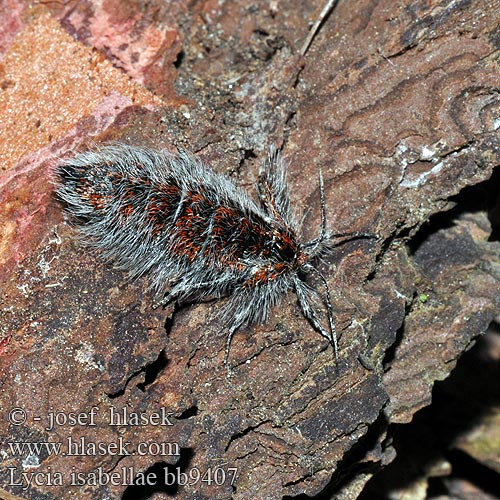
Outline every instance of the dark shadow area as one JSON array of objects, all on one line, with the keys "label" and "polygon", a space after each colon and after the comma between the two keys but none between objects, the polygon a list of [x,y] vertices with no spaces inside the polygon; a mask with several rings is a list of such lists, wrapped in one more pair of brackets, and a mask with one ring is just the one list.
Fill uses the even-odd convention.
[{"label": "dark shadow area", "polygon": [[498,324],[493,323],[487,335],[479,339],[474,347],[462,357],[448,379],[434,385],[432,404],[416,413],[411,424],[390,426],[388,431],[394,436],[393,445],[397,453],[396,459],[388,466],[373,477],[367,484],[359,500],[387,499],[395,490],[403,489],[419,478],[427,477],[434,464],[447,460],[452,466],[451,473],[443,477],[433,478],[430,482],[429,494],[436,495],[447,491],[443,479],[451,480],[456,477],[465,478],[480,489],[491,494],[500,495],[500,474],[484,466],[465,453],[454,448],[455,439],[476,425],[485,414],[492,408],[500,405],[500,361],[490,355],[490,336],[499,336]]},{"label": "dark shadow area", "polygon": [[252,161],[256,160],[258,157],[256,153],[251,149],[244,149],[244,153],[243,157],[240,161],[238,167],[238,172],[242,167],[245,163],[245,162]]},{"label": "dark shadow area", "polygon": [[415,236],[409,241],[408,246],[411,254],[415,254],[421,245],[433,234],[440,230],[453,227],[456,220],[464,213],[474,213],[482,211],[486,211],[489,220],[491,224],[491,234],[488,241],[500,241],[500,168],[496,168],[489,179],[473,186],[466,187],[455,196],[449,199],[450,203],[456,204],[449,210],[438,213],[431,217],[428,222],[423,225]]},{"label": "dark shadow area", "polygon": [[450,489],[447,483],[455,482],[457,480],[462,480],[469,484],[473,484],[478,490],[494,498],[500,498],[500,481],[499,474],[475,460],[469,455],[459,450],[452,450],[445,455],[452,466],[453,474],[448,477],[441,477],[431,478],[429,482],[428,497],[437,497],[443,493],[449,495],[453,493]]},{"label": "dark shadow area", "polygon": [[196,405],[192,405],[194,406],[189,407],[182,412],[177,418],[177,420],[183,420],[191,418],[198,415],[198,408]]},{"label": "dark shadow area", "polygon": [[[432,396],[432,404],[416,413],[411,423],[390,425],[387,433],[393,437],[393,446],[397,454],[394,461],[375,475],[366,485],[359,500],[385,499],[394,496],[399,489],[406,490],[415,481],[429,479],[428,497],[450,496],[449,483],[461,478],[487,494],[500,496],[500,474],[488,468],[455,446],[456,439],[471,429],[493,408],[500,405],[500,360],[490,351],[491,339],[498,337],[500,330],[498,324],[494,322],[490,325],[487,335],[479,339],[472,349],[461,357],[456,367],[445,381],[435,383]],[[449,201],[455,204],[451,209],[434,215],[408,243],[409,252],[428,279],[432,280],[442,267],[452,262],[473,261],[476,247],[471,235],[449,237],[445,255],[436,254],[439,231],[453,228],[458,220],[470,215],[479,226],[484,219],[473,217],[480,212],[485,212],[491,225],[490,241],[498,241],[500,234],[500,169],[495,169],[490,179],[471,187],[467,187]],[[451,471],[438,473],[432,468],[444,463],[451,464]],[[384,362],[390,364],[396,353],[396,346],[387,351]],[[490,228],[481,226],[481,230],[488,232]],[[398,334],[398,340],[402,337],[403,329]]]},{"label": "dark shadow area", "polygon": [[137,387],[144,392],[146,387],[155,381],[158,375],[168,364],[168,360],[164,349],[159,354],[156,360],[144,366],[129,376],[122,389],[114,393],[107,394],[108,397],[113,400],[121,396],[125,393],[127,387],[131,380],[132,380],[140,374],[144,372],[145,374],[144,381],[138,384]]},{"label": "dark shadow area", "polygon": [[[193,449],[188,448],[183,448],[179,460],[174,466],[165,462],[160,462],[156,463],[141,473],[141,476],[146,476],[151,473],[151,477],[156,479],[156,484],[149,485],[135,484],[127,487],[122,496],[122,500],[147,500],[156,493],[162,493],[168,496],[175,498],[183,483],[189,479],[187,472],[190,464],[194,455]],[[139,478],[136,479],[140,482]]]},{"label": "dark shadow area", "polygon": [[[396,356],[397,350],[401,343],[404,337],[405,325],[405,320],[403,322],[396,332],[396,337],[394,343],[386,350],[382,364],[384,371],[389,371],[390,367]],[[408,313],[410,309],[410,305],[407,305],[406,307],[405,318]]]},{"label": "dark shadow area", "polygon": [[347,452],[342,460],[338,465],[329,483],[321,493],[313,497],[303,494],[295,496],[284,496],[282,500],[306,500],[312,498],[316,500],[331,500],[334,496],[336,492],[350,482],[352,478],[364,472],[373,472],[374,468],[378,470],[380,466],[376,463],[369,459],[365,461],[367,453],[371,453],[371,450],[375,450],[379,449],[379,442],[387,426],[385,415],[382,412],[374,423],[369,428],[366,434]]},{"label": "dark shadow area", "polygon": [[178,69],[180,68],[185,58],[185,53],[182,49],[177,55],[177,57],[174,63],[175,68]]},{"label": "dark shadow area", "polygon": [[168,359],[166,355],[164,348],[160,353],[157,359],[152,363],[146,366],[144,371],[145,373],[144,382],[137,384],[137,386],[140,390],[144,392],[147,386],[154,382],[161,371],[166,367],[168,363]]}]

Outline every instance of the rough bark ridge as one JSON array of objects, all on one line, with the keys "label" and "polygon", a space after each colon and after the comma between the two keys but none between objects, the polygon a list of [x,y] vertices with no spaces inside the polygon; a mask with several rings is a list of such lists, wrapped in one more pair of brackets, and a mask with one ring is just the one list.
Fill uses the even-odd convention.
[{"label": "rough bark ridge", "polygon": [[[430,403],[433,382],[446,378],[459,358],[497,315],[500,296],[497,177],[492,175],[500,156],[498,2],[440,1],[340,1],[315,38],[305,58],[297,54],[310,25],[322,9],[322,2],[225,2],[207,1],[183,2],[82,2],[36,6],[18,3],[0,15],[7,20],[0,45],[3,55],[0,113],[9,124],[10,111],[27,103],[26,129],[9,140],[24,147],[0,149],[4,162],[2,203],[7,217],[1,253],[5,279],[1,297],[2,325],[0,350],[3,412],[19,407],[27,413],[26,421],[0,420],[3,494],[29,499],[86,498],[273,499],[318,495],[328,484],[337,498],[354,498],[374,472],[395,457],[386,435],[389,424],[409,422],[417,411]],[[79,246],[50,193],[48,165],[71,149],[109,139],[188,149],[250,189],[269,144],[279,144],[288,160],[293,203],[302,210],[304,240],[315,237],[320,218],[318,171],[325,177],[328,225],[336,231],[376,232],[381,239],[349,241],[322,265],[333,293],[335,318],[341,337],[337,363],[326,343],[303,318],[291,293],[266,324],[237,332],[232,342],[230,374],[222,364],[226,332],[218,320],[219,301],[154,312],[146,278],[127,285],[123,276]],[[110,426],[110,408],[152,417],[146,425]],[[14,452],[11,442],[61,442],[61,451]],[[37,85],[50,80],[61,116],[42,115],[47,103]],[[130,478],[149,472],[153,486],[130,485]],[[80,455],[68,455],[68,439],[87,445]],[[112,82],[125,72],[132,78],[117,90]],[[94,479],[99,472],[120,475],[116,482]],[[32,78],[30,92],[16,94],[25,78]],[[34,46],[35,76],[25,72]],[[60,424],[50,429],[49,413],[60,413]],[[42,474],[30,485],[20,472]],[[103,443],[106,453],[93,452],[92,443]],[[93,407],[97,407],[94,427],[87,424]],[[64,421],[71,411],[80,421]],[[164,409],[162,425],[154,419]]]}]

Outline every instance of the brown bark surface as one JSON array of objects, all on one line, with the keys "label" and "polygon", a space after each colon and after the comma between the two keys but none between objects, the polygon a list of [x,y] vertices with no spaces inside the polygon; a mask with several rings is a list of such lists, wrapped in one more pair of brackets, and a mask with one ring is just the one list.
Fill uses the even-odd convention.
[{"label": "brown bark surface", "polygon": [[[319,494],[328,484],[336,498],[355,498],[374,472],[394,459],[390,423],[409,423],[417,411],[430,403],[434,382],[447,377],[458,359],[499,313],[498,177],[492,175],[500,157],[498,2],[340,1],[321,28],[304,58],[298,51],[323,2],[203,2],[75,2],[38,5],[15,3],[0,13],[5,22],[0,44],[4,57],[0,72],[0,120],[11,133],[0,150],[3,162],[1,201],[5,221],[0,249],[2,266],[0,366],[2,395],[0,483],[7,494],[30,499],[85,498],[150,498],[271,499]],[[319,170],[325,179],[328,226],[338,233],[353,231],[376,233],[381,238],[348,241],[320,265],[333,292],[335,322],[341,335],[339,356],[336,361],[327,342],[305,321],[291,292],[266,323],[238,331],[232,342],[229,373],[223,363],[227,327],[218,316],[223,300],[153,311],[147,276],[133,283],[77,243],[72,225],[61,216],[61,206],[51,197],[50,166],[76,149],[111,139],[172,149],[176,145],[188,149],[251,191],[259,166],[271,143],[284,148],[293,203],[303,215],[303,242],[316,237],[320,223]],[[110,426],[109,408],[149,416],[166,411],[165,424]],[[62,442],[61,452],[14,453],[9,442]],[[89,478],[98,471],[121,474],[118,484],[93,484]],[[157,482],[153,487],[129,486],[128,478],[147,473]],[[83,417],[50,428],[50,413]],[[89,444],[82,454],[68,456],[68,439]],[[72,484],[72,472],[86,475],[85,485]],[[114,444],[127,442],[130,454],[115,452]],[[42,473],[28,486],[21,473]],[[92,442],[108,446],[106,453],[93,452]],[[87,423],[92,407],[98,407],[94,426]],[[166,486],[165,474],[183,474]],[[59,471],[63,484],[47,485]]]}]

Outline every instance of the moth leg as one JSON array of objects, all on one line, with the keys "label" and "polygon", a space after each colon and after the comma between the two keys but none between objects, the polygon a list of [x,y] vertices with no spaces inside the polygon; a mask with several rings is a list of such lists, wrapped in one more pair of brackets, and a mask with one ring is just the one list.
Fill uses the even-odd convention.
[{"label": "moth leg", "polygon": [[176,297],[173,297],[171,293],[165,293],[162,299],[153,303],[152,308],[153,309],[157,309],[157,308],[166,306],[170,303],[176,300]]},{"label": "moth leg", "polygon": [[295,283],[295,289],[303,314],[311,323],[316,330],[324,337],[328,340],[334,349],[335,359],[338,357],[338,347],[336,330],[333,318],[330,317],[330,323],[331,333],[328,333],[323,327],[317,317],[315,312],[308,299],[304,286],[300,281],[296,280]]},{"label": "moth leg", "polygon": [[329,239],[335,239],[346,238],[345,240],[339,243],[340,244],[341,244],[345,241],[349,241],[355,239],[364,239],[362,238],[368,239],[372,238],[374,239],[378,239],[378,235],[374,233],[369,233],[361,232],[355,231],[357,232],[337,233],[329,235]]},{"label": "moth leg", "polygon": [[178,299],[182,295],[187,296],[191,295],[195,292],[205,288],[206,289],[213,288],[214,286],[227,285],[232,281],[226,277],[218,280],[205,281],[199,283],[189,284],[184,281],[178,283],[159,301],[153,304],[153,309],[163,306]]},{"label": "moth leg", "polygon": [[244,324],[244,320],[239,320],[231,326],[228,336],[227,336],[225,349],[224,362],[225,365],[228,366],[228,362],[230,346],[233,337],[236,331]]},{"label": "moth leg", "polygon": [[[279,295],[271,287],[265,286],[283,277],[289,270],[281,262],[273,265],[265,265],[256,270],[254,274],[245,281],[238,285],[238,289],[232,297],[234,314],[233,319],[226,342],[226,347],[224,361],[227,365],[230,345],[235,332],[243,325],[255,323],[255,316],[254,312],[257,308],[260,312],[260,318],[267,318],[269,308],[275,304]],[[239,307],[238,293],[241,293],[246,299],[240,303],[246,303],[245,307]],[[275,283],[279,291],[284,291],[290,288],[290,285],[283,287]]]}]

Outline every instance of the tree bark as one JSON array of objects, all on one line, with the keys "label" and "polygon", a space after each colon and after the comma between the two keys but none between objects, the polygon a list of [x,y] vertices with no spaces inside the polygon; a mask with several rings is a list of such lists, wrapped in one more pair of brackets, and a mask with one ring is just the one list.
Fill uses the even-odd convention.
[{"label": "tree bark", "polygon": [[[492,175],[500,157],[498,2],[340,1],[318,31],[304,57],[298,52],[322,6],[322,2],[205,2],[159,2],[48,4],[34,8],[19,3],[23,15],[10,24],[12,33],[5,40],[5,97],[16,91],[15,68],[31,64],[21,50],[24,42],[43,61],[36,74],[60,89],[71,90],[69,55],[78,52],[79,70],[92,84],[74,95],[75,117],[40,125],[53,129],[33,147],[6,156],[2,205],[9,208],[8,221],[16,229],[3,252],[7,273],[3,292],[2,409],[23,408],[28,418],[22,425],[1,421],[3,459],[0,475],[5,490],[22,498],[154,498],[269,499],[314,496],[327,487],[336,498],[355,498],[375,472],[394,459],[390,423],[409,423],[417,411],[430,403],[434,381],[446,379],[458,359],[486,329],[497,313],[500,300],[497,183]],[[217,314],[225,299],[153,311],[147,276],[133,283],[75,242],[73,229],[60,217],[60,206],[52,197],[47,166],[72,150],[110,139],[168,148],[184,147],[252,192],[259,165],[273,143],[284,149],[293,204],[303,215],[303,242],[316,237],[320,223],[319,171],[325,180],[328,227],[336,233],[353,232],[375,233],[379,239],[357,239],[341,245],[320,266],[333,293],[334,316],[340,338],[338,360],[325,341],[302,316],[292,292],[264,324],[239,330],[232,341],[229,373],[223,363],[227,327]],[[89,445],[80,455],[38,453],[30,457],[12,452],[9,442],[60,442],[66,454],[69,440]],[[20,472],[62,473],[63,485],[24,483]],[[110,426],[110,410],[122,414],[126,410],[149,419],[145,425]],[[42,91],[37,96],[12,94],[18,103],[30,102],[36,116],[46,105]],[[127,472],[137,479],[148,471],[157,483],[149,487],[129,484]],[[92,481],[98,471],[121,474],[116,484]],[[49,414],[60,414],[61,424],[50,430]],[[132,454],[112,452],[121,439]],[[72,473],[82,473],[86,484],[71,483]],[[100,455],[89,443],[104,443],[109,447]],[[87,424],[93,407],[98,407],[95,427]],[[118,90],[116,82],[124,72],[131,77]],[[103,93],[84,102],[79,99],[97,89]],[[70,413],[81,416],[79,422],[63,421]],[[154,423],[163,410],[166,421]]]}]

